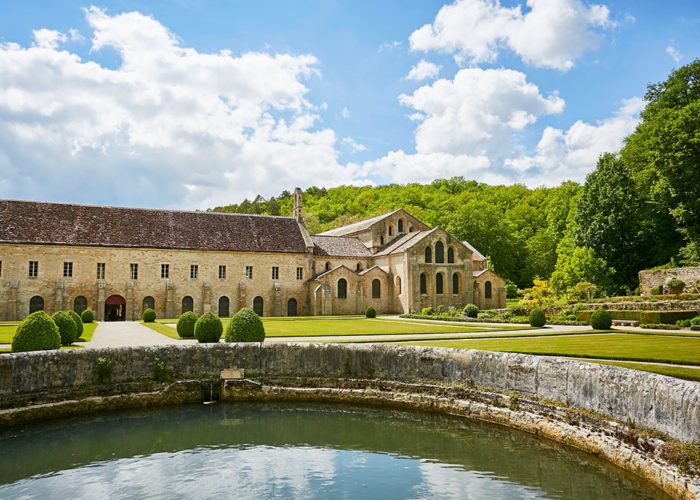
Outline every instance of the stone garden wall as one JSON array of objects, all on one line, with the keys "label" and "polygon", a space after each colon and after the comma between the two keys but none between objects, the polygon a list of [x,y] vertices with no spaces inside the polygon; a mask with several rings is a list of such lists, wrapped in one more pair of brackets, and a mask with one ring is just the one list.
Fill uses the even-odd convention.
[{"label": "stone garden wall", "polygon": [[679,279],[685,283],[685,292],[689,292],[692,288],[700,283],[700,267],[685,267],[681,268],[676,268],[657,270],[645,270],[639,272],[640,287],[644,295],[649,295],[651,288],[658,286],[663,287],[665,293],[669,293],[665,283],[672,279]]},{"label": "stone garden wall", "polygon": [[34,396],[39,400],[51,393],[70,397],[71,393],[93,385],[97,358],[102,357],[113,362],[113,382],[122,383],[152,379],[154,360],[160,359],[176,379],[218,379],[222,369],[243,368],[246,378],[273,376],[367,378],[413,383],[463,384],[517,393],[527,398],[539,398],[567,403],[571,407],[586,409],[623,421],[655,429],[680,440],[700,442],[700,384],[645,372],[571,360],[516,354],[439,348],[374,345],[240,344],[216,344],[212,345],[181,345],[94,350],[82,349],[0,355],[0,405],[3,409],[25,404]]}]

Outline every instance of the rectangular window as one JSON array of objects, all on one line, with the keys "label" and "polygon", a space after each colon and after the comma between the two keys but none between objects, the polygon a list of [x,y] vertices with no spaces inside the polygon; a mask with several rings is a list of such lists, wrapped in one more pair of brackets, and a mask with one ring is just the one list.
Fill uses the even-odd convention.
[{"label": "rectangular window", "polygon": [[100,280],[104,280],[105,278],[105,267],[106,267],[105,263],[97,263],[97,279]]},{"label": "rectangular window", "polygon": [[272,279],[274,280],[279,279],[279,267],[272,267]]},{"label": "rectangular window", "polygon": [[251,266],[246,266],[246,271],[245,269],[247,279],[251,279],[252,281],[253,275],[253,267]]},{"label": "rectangular window", "polygon": [[162,264],[161,267],[161,278],[169,278],[169,264]]},{"label": "rectangular window", "polygon": [[72,277],[73,273],[73,263],[71,262],[64,262],[63,271],[63,277]]},{"label": "rectangular window", "polygon": [[29,261],[29,277],[32,278],[36,278],[38,275],[38,261]]},{"label": "rectangular window", "polygon": [[198,275],[198,265],[191,265],[190,268],[190,278],[193,279],[197,279]]},{"label": "rectangular window", "polygon": [[219,268],[219,279],[226,279],[226,266],[224,265],[220,265]]},{"label": "rectangular window", "polygon": [[303,269],[302,267],[298,267],[296,271],[296,279],[298,280],[302,280],[303,278]]},{"label": "rectangular window", "polygon": [[131,280],[137,280],[138,278],[138,264],[134,263],[130,264],[130,272]]}]

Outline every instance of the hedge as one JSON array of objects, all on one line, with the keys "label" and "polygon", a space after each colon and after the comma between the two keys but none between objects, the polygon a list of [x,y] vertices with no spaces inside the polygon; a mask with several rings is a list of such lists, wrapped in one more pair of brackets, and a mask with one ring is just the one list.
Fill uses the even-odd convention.
[{"label": "hedge", "polygon": [[225,338],[226,342],[263,342],[265,338],[265,330],[262,322],[259,316],[255,313],[253,309],[245,307],[238,311],[232,318],[226,330]]},{"label": "hedge", "polygon": [[[613,320],[639,321],[644,324],[675,324],[677,320],[687,319],[691,319],[698,315],[698,311],[653,311],[631,310],[609,310]],[[593,310],[582,310],[577,312],[576,319],[590,324],[590,320]]]},{"label": "hedge", "polygon": [[77,337],[77,328],[74,320],[66,311],[57,311],[50,317],[58,327],[62,345],[71,345]]},{"label": "hedge", "polygon": [[194,330],[194,335],[200,343],[218,343],[223,332],[223,326],[220,318],[211,312],[206,312],[196,322]]},{"label": "hedge", "polygon": [[191,311],[187,311],[180,316],[177,322],[176,328],[178,335],[182,338],[193,338],[195,325],[198,319],[195,313]]},{"label": "hedge", "polygon": [[94,312],[90,309],[88,308],[83,311],[80,316],[82,321],[84,324],[88,324],[93,323],[94,319]]},{"label": "hedge", "polygon": [[84,330],[83,323],[81,316],[76,312],[73,310],[69,310],[68,313],[74,321],[76,325],[77,330],[76,331],[76,339],[81,337]]},{"label": "hedge", "polygon": [[156,313],[153,309],[149,308],[145,310],[144,310],[142,314],[142,318],[144,322],[154,322],[156,319]]},{"label": "hedge", "polygon": [[26,317],[19,325],[12,341],[12,352],[47,350],[59,349],[61,346],[61,336],[55,322],[43,311],[38,311]]}]

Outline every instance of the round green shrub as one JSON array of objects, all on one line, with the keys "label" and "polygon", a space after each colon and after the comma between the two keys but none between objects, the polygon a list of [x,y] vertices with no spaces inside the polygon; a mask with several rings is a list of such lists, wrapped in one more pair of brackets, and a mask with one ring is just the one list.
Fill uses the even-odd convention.
[{"label": "round green shrub", "polygon": [[149,309],[144,310],[142,314],[142,318],[144,322],[154,322],[156,318],[156,313],[153,309],[147,308]]},{"label": "round green shrub", "polygon": [[468,304],[464,307],[463,311],[465,316],[472,318],[477,318],[477,317],[479,313],[479,307],[474,304]]},{"label": "round green shrub", "polygon": [[685,283],[681,280],[674,278],[667,282],[667,286],[671,294],[678,295],[682,293],[685,287]]},{"label": "round green shrub", "polygon": [[611,328],[612,322],[612,318],[611,314],[607,310],[602,308],[597,308],[592,314],[590,320],[590,324],[594,329],[603,330],[607,330]]},{"label": "round green shrub", "polygon": [[431,307],[426,307],[421,310],[421,315],[432,315],[433,311]]},{"label": "round green shrub", "polygon": [[516,284],[510,282],[505,285],[506,298],[509,299],[513,299],[517,298],[517,293],[518,289]]},{"label": "round green shrub", "polygon": [[543,327],[546,323],[546,317],[544,313],[541,309],[533,309],[529,315],[529,320],[530,326],[535,327]]},{"label": "round green shrub", "polygon": [[198,319],[195,313],[188,311],[181,315],[178,320],[176,329],[179,336],[183,338],[193,338],[195,325]]},{"label": "round green shrub", "polygon": [[12,352],[59,349],[61,345],[61,338],[58,327],[54,321],[43,311],[38,311],[26,317],[19,325],[12,341]]},{"label": "round green shrub", "polygon": [[218,316],[211,312],[206,312],[199,318],[195,324],[194,331],[194,335],[200,343],[218,343],[222,335],[223,329],[222,323]]},{"label": "round green shrub", "polygon": [[653,295],[659,295],[663,294],[663,288],[660,286],[655,286],[650,289],[650,294]]},{"label": "round green shrub", "polygon": [[366,311],[365,316],[368,318],[376,318],[376,310],[372,307],[371,306],[366,309]]},{"label": "round green shrub", "polygon": [[94,313],[93,311],[89,309],[85,309],[80,315],[81,319],[84,324],[89,324],[93,322],[94,320]]},{"label": "round green shrub", "polygon": [[84,330],[83,323],[81,317],[75,311],[71,310],[72,311],[68,311],[68,313],[76,324],[76,339],[81,337]]},{"label": "round green shrub", "polygon": [[226,342],[263,342],[265,338],[265,333],[264,326],[259,316],[250,308],[243,308],[236,313],[232,318],[227,328],[225,338]]},{"label": "round green shrub", "polygon": [[58,311],[52,315],[51,318],[58,327],[62,345],[69,345],[73,343],[77,337],[77,328],[73,319],[67,312],[62,311]]}]

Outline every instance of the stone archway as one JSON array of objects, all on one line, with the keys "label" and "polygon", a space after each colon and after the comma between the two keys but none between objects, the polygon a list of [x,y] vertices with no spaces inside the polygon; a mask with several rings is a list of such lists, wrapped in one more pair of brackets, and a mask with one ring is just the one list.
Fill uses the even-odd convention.
[{"label": "stone archway", "polygon": [[296,299],[292,298],[291,297],[288,301],[287,308],[287,316],[297,316],[297,303]]},{"label": "stone archway", "polygon": [[126,318],[126,300],[120,295],[115,294],[108,297],[105,301],[105,316],[104,314],[105,321],[124,321]]},{"label": "stone archway", "polygon": [[259,296],[258,296],[254,298],[253,303],[253,309],[255,313],[259,316],[263,317],[263,298]]}]

